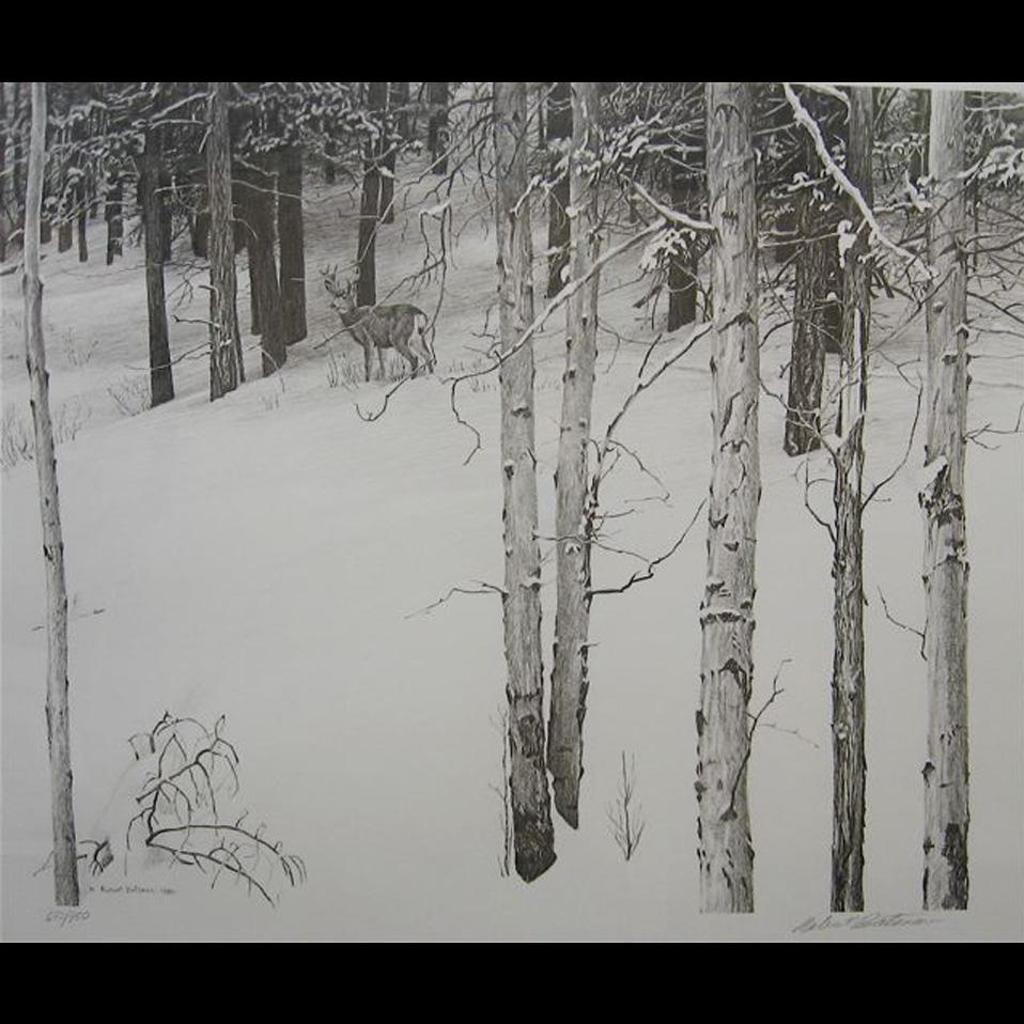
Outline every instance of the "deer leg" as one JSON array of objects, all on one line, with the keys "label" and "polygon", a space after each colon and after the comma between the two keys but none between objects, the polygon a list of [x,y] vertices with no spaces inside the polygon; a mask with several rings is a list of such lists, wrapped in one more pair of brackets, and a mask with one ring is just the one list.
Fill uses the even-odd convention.
[{"label": "deer leg", "polygon": [[372,354],[370,346],[364,344],[364,352],[365,374],[367,383],[371,380]]},{"label": "deer leg", "polygon": [[418,366],[418,361],[416,357],[410,349],[407,343],[399,343],[395,346],[405,360],[409,362],[411,367],[412,377],[416,377]]},{"label": "deer leg", "polygon": [[386,380],[386,373],[383,355],[383,348],[379,347],[377,349],[378,362],[380,370],[380,380]]}]

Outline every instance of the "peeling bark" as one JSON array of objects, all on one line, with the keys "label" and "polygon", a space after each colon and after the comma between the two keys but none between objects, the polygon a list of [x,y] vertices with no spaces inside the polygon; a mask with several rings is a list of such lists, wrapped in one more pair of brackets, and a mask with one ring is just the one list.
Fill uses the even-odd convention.
[{"label": "peeling bark", "polygon": [[[531,343],[506,360],[500,368],[501,408],[501,444],[505,570],[504,591],[502,596],[509,713],[510,784],[516,872],[526,881],[533,881],[556,861],[545,760],[540,584],[540,551],[536,536],[538,516],[534,438],[533,392],[534,364]],[[524,83],[494,83],[494,101],[497,191],[496,220],[498,255],[500,325],[502,352],[512,349],[534,317],[529,201],[525,197],[527,182],[526,145],[526,95]]]},{"label": "peeling bark", "polygon": [[67,616],[67,598],[55,452],[50,411],[42,316],[42,285],[39,278],[40,214],[45,157],[46,83],[31,83],[32,114],[25,219],[24,260],[24,310],[26,355],[34,430],[35,456],[38,478],[47,596],[47,691],[45,708],[51,781],[51,815],[54,859],[55,902],[61,906],[78,906],[79,892],[69,729]]},{"label": "peeling bark", "polygon": [[711,362],[713,401],[713,436],[706,589],[701,606],[702,647],[697,779],[700,904],[703,912],[749,912],[754,909],[753,854],[747,799],[746,770],[750,747],[748,712],[753,673],[752,655],[756,519],[760,493],[758,433],[759,365],[757,310],[755,164],[751,139],[752,91],[746,83],[709,83],[707,87],[707,160],[711,223],[716,233],[712,253],[712,287],[715,329]]},{"label": "peeling bark", "polygon": [[[834,597],[834,659],[832,683],[833,804],[831,910],[836,911],[863,911],[864,905],[863,885],[866,772],[862,491],[864,456],[863,439],[867,393],[867,363],[870,328],[870,252],[864,224],[844,260],[844,301],[840,361],[841,389],[838,451],[834,468],[835,535],[833,561]],[[850,92],[849,142],[846,173],[870,205],[873,201],[871,174],[873,103],[871,88],[853,88]],[[847,201],[847,215],[854,226],[862,220],[852,199]]]},{"label": "peeling bark", "polygon": [[964,95],[959,91],[936,90],[931,97],[929,172],[934,180],[933,208],[928,223],[929,259],[935,269],[938,286],[927,302],[927,403],[925,467],[932,469],[919,497],[924,516],[925,534],[923,576],[926,605],[925,651],[927,662],[928,720],[928,754],[924,771],[925,819],[923,899],[924,909],[967,909],[968,899],[967,841],[969,821],[968,784],[967,603],[968,572],[964,484],[967,393],[966,256],[964,245],[968,230],[966,200],[959,175],[965,167]]},{"label": "peeling bark", "polygon": [[[548,766],[552,775],[556,811],[575,829],[578,825],[578,803],[582,764],[582,730],[588,685],[587,650],[591,596],[591,521],[587,506],[588,460],[595,360],[599,272],[568,300],[566,367],[563,376],[562,410],[556,476],[557,602],[551,708],[548,742]],[[575,281],[588,275],[599,253],[597,187],[583,171],[577,157],[597,142],[599,98],[597,83],[572,83],[573,141],[569,177],[571,205],[577,214],[570,220],[571,275]]]}]

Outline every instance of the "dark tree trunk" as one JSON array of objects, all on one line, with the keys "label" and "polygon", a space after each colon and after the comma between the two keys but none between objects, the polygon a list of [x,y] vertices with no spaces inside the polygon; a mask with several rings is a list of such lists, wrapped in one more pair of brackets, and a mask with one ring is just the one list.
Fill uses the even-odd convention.
[{"label": "dark tree trunk", "polygon": [[32,116],[26,212],[23,287],[26,357],[29,381],[41,518],[43,558],[46,574],[47,679],[45,711],[49,756],[55,897],[59,906],[78,906],[79,890],[70,744],[68,685],[67,595],[56,467],[43,334],[42,293],[38,231],[45,158],[46,84],[32,83]]},{"label": "dark tree trunk", "polygon": [[274,248],[275,205],[274,200],[274,175],[269,171],[267,158],[259,158],[260,170],[248,170],[239,173],[243,186],[239,189],[244,219],[249,229],[247,246],[249,255],[253,333],[261,335],[262,363],[263,376],[268,376],[283,366],[288,356],[282,331],[280,294]]},{"label": "dark tree trunk", "polygon": [[87,206],[86,187],[84,181],[78,185],[77,198],[78,213],[77,218],[77,234],[78,256],[79,262],[87,262],[88,258],[87,229]]},{"label": "dark tree trunk", "polygon": [[206,259],[209,253],[209,236],[210,220],[208,210],[202,209],[196,213],[190,226],[190,232],[192,251],[196,257]]},{"label": "dark tree trunk", "polygon": [[[836,208],[825,213],[815,202],[811,190],[805,189],[799,200],[798,234],[801,239],[797,253],[792,342],[786,422],[783,446],[788,455],[804,454],[820,447],[820,414],[826,352],[839,353],[843,307],[837,300],[843,289],[838,263],[838,247],[834,237],[824,237],[835,231],[839,219]],[[812,144],[808,139],[805,152],[806,167],[818,169],[819,163]],[[824,121],[824,106],[811,104],[810,109],[820,124]]]},{"label": "dark tree trunk", "polygon": [[[696,320],[698,259],[695,240],[686,240],[681,251],[677,253],[670,259],[668,281],[669,293],[668,330],[673,331]],[[693,190],[691,185],[680,172],[673,173],[671,196],[673,207],[682,212],[693,212],[690,208],[694,205]]]},{"label": "dark tree trunk", "polygon": [[107,227],[107,237],[106,260],[107,265],[111,265],[115,258],[123,255],[123,183],[119,175],[115,174],[111,181],[107,196],[105,216]]},{"label": "dark tree trunk", "polygon": [[159,187],[161,191],[161,201],[160,208],[162,221],[161,226],[160,239],[162,247],[162,258],[164,263],[170,262],[172,258],[173,224],[173,213],[171,203],[171,189],[172,179],[163,157],[163,144],[161,144],[161,153],[159,173]]},{"label": "dark tree trunk", "polygon": [[914,126],[915,132],[922,137],[920,147],[912,150],[909,162],[908,172],[911,182],[915,182],[921,177],[928,174],[928,159],[931,104],[931,90],[914,90],[914,105],[915,109]]},{"label": "dark tree trunk", "polygon": [[443,176],[448,173],[448,148],[449,144],[448,123],[449,83],[445,82],[441,83],[428,83],[428,103],[431,111],[428,126],[428,147],[432,161],[432,168],[436,174]]},{"label": "dark tree trunk", "polygon": [[410,113],[409,109],[411,100],[410,83],[406,82],[392,83],[392,105],[395,109],[396,115],[396,126],[399,136],[404,140],[408,140],[410,136]]},{"label": "dark tree trunk", "polygon": [[307,335],[305,278],[305,264],[302,203],[302,175],[303,171],[302,152],[298,146],[287,146],[279,152],[277,222],[280,257],[280,289],[283,331],[286,345],[302,341]]},{"label": "dark tree trunk", "polygon": [[[546,298],[553,298],[564,287],[563,273],[569,262],[570,223],[565,211],[569,205],[569,176],[567,170],[555,184],[549,194],[548,246],[548,276]],[[570,82],[554,83],[547,100],[547,139],[549,143],[572,138],[572,115]],[[550,159],[551,174],[564,155],[562,146],[555,145]]]},{"label": "dark tree trunk", "polygon": [[151,404],[153,408],[174,398],[173,374],[170,358],[169,335],[166,311],[163,260],[161,199],[158,189],[160,161],[160,142],[156,133],[150,130],[146,136],[144,152],[140,160],[139,188],[146,261],[146,283],[148,316]]},{"label": "dark tree trunk", "polygon": [[[866,768],[862,485],[864,458],[863,436],[867,401],[867,364],[870,333],[870,288],[871,266],[866,224],[852,200],[847,199],[845,212],[852,225],[861,225],[855,241],[845,255],[843,324],[840,359],[841,387],[834,492],[835,521],[833,563],[834,595],[834,663],[832,681],[833,818],[831,910],[843,912],[864,910],[863,890]],[[871,88],[850,89],[849,143],[846,172],[869,205],[873,202],[871,171],[873,113]]]},{"label": "dark tree trunk", "polygon": [[58,232],[58,252],[65,252],[71,249],[73,244],[73,222],[69,213],[66,211],[62,220],[59,221]]},{"label": "dark tree trunk", "polygon": [[229,91],[227,83],[210,83],[209,133],[207,140],[207,170],[210,213],[211,345],[210,396],[213,401],[234,390],[244,378],[236,305],[236,281],[234,228],[232,222],[231,145],[228,121]]},{"label": "dark tree trunk", "polygon": [[[357,306],[374,305],[376,301],[375,272],[375,243],[380,209],[381,177],[378,168],[378,161],[381,154],[381,143],[370,142],[366,146],[360,210],[357,255]],[[386,83],[369,83],[368,106],[372,112],[382,111],[386,96]]]},{"label": "dark tree trunk", "polygon": [[333,158],[336,153],[337,147],[334,139],[328,138],[324,144],[324,149],[325,155],[323,167],[324,175],[324,180],[326,184],[334,184],[336,180],[336,167]]}]

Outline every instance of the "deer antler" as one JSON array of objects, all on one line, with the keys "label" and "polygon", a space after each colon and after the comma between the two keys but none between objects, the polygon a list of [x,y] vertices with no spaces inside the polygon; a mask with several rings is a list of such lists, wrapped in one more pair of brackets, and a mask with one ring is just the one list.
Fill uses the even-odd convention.
[{"label": "deer antler", "polygon": [[336,279],[337,269],[337,264],[332,267],[329,264],[326,268],[321,268],[321,273],[324,279],[324,286],[329,293],[334,296],[339,296],[340,290]]}]

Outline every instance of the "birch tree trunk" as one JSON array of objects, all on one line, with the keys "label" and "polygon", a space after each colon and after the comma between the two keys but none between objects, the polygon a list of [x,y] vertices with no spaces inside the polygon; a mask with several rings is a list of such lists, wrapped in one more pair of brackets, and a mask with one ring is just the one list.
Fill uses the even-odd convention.
[{"label": "birch tree trunk", "polygon": [[237,318],[234,231],[232,221],[231,159],[228,119],[228,83],[210,83],[210,129],[207,139],[207,169],[210,216],[211,340],[210,396],[212,401],[236,389],[241,376],[240,336]]},{"label": "birch tree trunk", "polygon": [[[501,443],[505,568],[504,591],[502,595],[509,712],[510,787],[516,872],[526,881],[533,881],[555,862],[554,841],[546,767],[541,636],[540,554],[537,536],[538,511],[534,443],[533,350],[531,342],[502,363],[500,371],[501,407]],[[506,353],[513,349],[534,315],[529,201],[526,197],[527,179],[526,142],[526,92],[524,83],[494,83],[494,103],[497,192],[496,210],[501,348]]]},{"label": "birch tree trunk", "polygon": [[79,902],[76,837],[73,804],[73,783],[70,753],[68,690],[67,600],[56,466],[51,420],[42,321],[42,285],[39,278],[40,216],[45,155],[46,83],[31,83],[32,113],[25,221],[24,256],[24,308],[26,351],[34,429],[35,459],[38,476],[46,579],[48,652],[46,714],[50,767],[55,900],[59,906],[77,906]]},{"label": "birch tree trunk", "polygon": [[964,93],[956,91],[935,91],[931,98],[928,171],[934,181],[933,207],[928,224],[929,259],[936,271],[937,288],[927,303],[927,407],[925,461],[928,481],[919,494],[925,528],[923,576],[926,606],[925,651],[927,660],[928,748],[924,769],[925,817],[923,900],[924,909],[967,909],[968,900],[968,828],[967,563],[964,482],[967,392],[966,255],[967,213],[963,182],[957,177],[965,167]]},{"label": "birch tree trunk", "polygon": [[[582,730],[588,681],[587,672],[591,574],[590,518],[587,507],[588,483],[588,456],[594,375],[599,274],[595,273],[568,301],[566,366],[563,376],[562,410],[556,475],[557,603],[548,754],[556,810],[569,825],[578,828],[578,804],[582,765]],[[598,83],[572,83],[573,140],[569,174],[569,201],[576,214],[569,221],[572,279],[584,278],[597,258],[600,244],[597,232],[597,187],[581,166],[583,154],[597,143],[599,103]]]},{"label": "birch tree trunk", "polygon": [[706,588],[701,607],[702,647],[700,708],[697,714],[698,750],[697,782],[700,903],[703,912],[749,912],[753,910],[753,853],[747,801],[746,768],[750,750],[748,711],[753,675],[752,656],[756,519],[760,493],[758,433],[759,364],[755,184],[755,165],[751,139],[751,89],[746,83],[709,83],[707,87],[707,158],[710,218],[716,234],[712,252],[712,287],[715,329],[711,362],[713,437]]},{"label": "birch tree trunk", "polygon": [[[853,200],[847,200],[847,217],[860,230],[844,261],[844,312],[841,337],[839,439],[834,482],[835,529],[833,567],[834,591],[834,661],[832,685],[833,806],[831,909],[835,911],[863,911],[863,888],[866,760],[865,751],[865,703],[862,484],[864,458],[863,439],[867,394],[867,362],[870,331],[870,258],[866,227]],[[846,171],[869,205],[873,202],[871,171],[873,104],[871,87],[850,89],[849,141]]]}]

